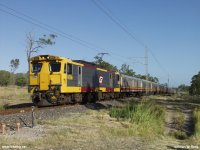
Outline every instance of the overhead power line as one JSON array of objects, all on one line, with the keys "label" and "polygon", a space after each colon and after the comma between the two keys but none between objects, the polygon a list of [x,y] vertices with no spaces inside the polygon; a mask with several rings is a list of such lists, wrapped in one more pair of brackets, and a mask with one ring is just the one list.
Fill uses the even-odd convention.
[{"label": "overhead power line", "polygon": [[129,36],[135,41],[139,44],[145,48],[145,51],[148,50],[150,51],[150,53],[153,57],[155,61],[162,70],[167,73],[168,76],[169,74],[166,70],[161,64],[158,60],[153,52],[147,45],[147,44],[140,40],[139,38],[132,34],[126,25],[121,22],[119,18],[115,16],[109,8],[105,6],[105,4],[100,0],[91,0],[95,5],[97,7],[114,23],[120,28]]},{"label": "overhead power line", "polygon": [[[0,9],[2,12],[13,16],[19,19],[36,26],[40,28],[48,31],[58,35],[62,37],[66,38],[76,43],[93,50],[97,51],[99,53],[103,51],[105,52],[109,52],[109,53],[118,57],[118,58],[110,56],[111,57],[114,59],[121,60],[119,61],[123,60],[121,58],[127,59],[126,57],[113,52],[101,47],[96,45],[92,43],[81,39],[71,34],[66,33],[57,28],[54,27],[40,21],[39,20],[32,17],[26,14],[9,7],[6,5],[0,3],[0,6],[6,9],[8,9],[6,10],[2,9]],[[13,12],[10,12],[11,11]]]},{"label": "overhead power line", "polygon": [[106,15],[109,19],[119,27],[134,40],[136,41],[141,45],[145,46],[145,44],[134,35],[130,32],[129,31],[129,30],[126,25],[122,24],[122,23],[116,16],[112,15],[112,14],[111,10],[104,5],[100,0],[99,1],[93,0],[92,1],[96,6],[97,7]]},{"label": "overhead power line", "polygon": [[[17,18],[33,25],[38,26],[38,27],[50,32],[54,32],[53,33],[68,39],[74,42],[86,47],[97,51],[97,52],[101,52],[95,49],[97,48],[93,45],[93,44],[83,40],[70,34],[64,32],[56,28],[42,22],[34,18],[23,13],[9,7],[5,5],[0,3],[0,6],[5,8],[9,10],[11,10],[9,11],[3,9],[0,9],[0,11],[13,16]],[[12,11],[13,12],[9,12],[11,11]]]}]

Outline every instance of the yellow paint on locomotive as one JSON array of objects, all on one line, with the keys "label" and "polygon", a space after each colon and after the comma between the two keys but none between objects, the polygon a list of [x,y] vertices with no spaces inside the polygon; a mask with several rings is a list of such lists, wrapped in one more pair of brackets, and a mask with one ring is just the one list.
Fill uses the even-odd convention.
[{"label": "yellow paint on locomotive", "polygon": [[120,92],[120,88],[114,88],[114,92]]},{"label": "yellow paint on locomotive", "polygon": [[76,87],[70,86],[70,87],[65,84],[66,85],[62,85],[61,88],[61,93],[80,93],[81,91],[81,87]]},{"label": "yellow paint on locomotive", "polygon": [[107,72],[107,70],[100,68],[96,68],[96,70],[103,71],[103,72]]},{"label": "yellow paint on locomotive", "polygon": [[67,75],[67,79],[69,80],[73,80],[73,76],[71,75]]}]

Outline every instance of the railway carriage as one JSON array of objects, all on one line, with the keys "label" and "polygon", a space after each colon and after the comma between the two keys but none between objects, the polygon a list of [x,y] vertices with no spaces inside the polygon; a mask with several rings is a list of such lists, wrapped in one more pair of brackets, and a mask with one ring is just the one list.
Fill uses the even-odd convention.
[{"label": "railway carriage", "polygon": [[57,56],[49,55],[40,55],[31,58],[29,65],[30,69],[29,76],[29,91],[32,98],[33,103],[38,106],[44,106],[71,103],[94,101],[99,100],[117,98],[126,96],[130,96],[148,94],[158,94],[165,93],[169,91],[167,87],[160,85],[156,83],[125,75],[115,71],[111,71],[103,69],[92,63],[80,60],[73,60],[66,58]]},{"label": "railway carriage", "polygon": [[160,84],[149,81],[141,79],[134,77],[129,76],[122,74],[121,75],[121,79],[122,77],[121,84],[121,92],[126,94],[127,95],[135,95],[152,94],[157,94],[159,90],[159,85]]}]

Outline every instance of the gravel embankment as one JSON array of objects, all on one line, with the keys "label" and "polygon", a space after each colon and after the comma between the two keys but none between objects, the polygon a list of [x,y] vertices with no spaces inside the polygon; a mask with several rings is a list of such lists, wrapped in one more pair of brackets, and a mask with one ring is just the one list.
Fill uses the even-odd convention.
[{"label": "gravel embankment", "polygon": [[[35,120],[42,120],[46,119],[55,118],[61,117],[67,113],[71,114],[72,113],[81,113],[91,109],[91,110],[95,110],[106,109],[115,106],[121,106],[133,100],[133,98],[126,98],[128,99],[118,100],[102,101],[95,103],[90,103],[83,105],[78,104],[74,105],[66,105],[53,107],[35,108],[34,115]],[[32,125],[32,112],[30,111],[24,111],[22,107],[20,113],[9,114],[7,115],[0,115],[0,121],[1,125],[2,123],[7,125],[7,128],[10,128],[10,130],[16,130],[16,122],[20,122],[21,126],[24,127],[31,127]],[[139,100],[136,98],[134,98],[134,100]]]}]

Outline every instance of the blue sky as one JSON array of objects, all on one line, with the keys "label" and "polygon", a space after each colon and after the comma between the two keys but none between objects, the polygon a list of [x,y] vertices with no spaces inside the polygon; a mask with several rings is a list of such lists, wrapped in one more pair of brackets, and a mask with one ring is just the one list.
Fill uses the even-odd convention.
[{"label": "blue sky", "polygon": [[[143,64],[139,63],[134,63],[135,61],[144,62],[143,58],[129,59],[132,57],[144,57],[145,47],[134,40],[110,19],[95,5],[94,1],[103,3],[106,7],[110,9],[113,15],[120,19],[121,23],[125,24],[130,32],[139,40],[141,40],[151,50],[161,66],[155,60],[149,51],[149,73],[153,76],[159,77],[161,83],[166,83],[169,72],[171,86],[176,86],[180,84],[185,84],[189,85],[192,76],[200,71],[200,63],[199,59],[200,53],[200,0],[109,0],[34,0],[0,0],[0,3],[20,12],[24,13],[44,23],[88,42],[92,43],[94,48],[89,48],[58,35],[56,39],[56,44],[42,49],[39,53],[33,55],[44,54],[52,54],[67,57],[73,59],[82,59],[92,61],[94,56],[101,52],[107,52],[110,54],[104,56],[104,60],[116,65],[120,68],[122,63],[128,63],[135,72],[145,74],[145,68]],[[42,29],[35,25],[26,22],[3,12],[1,10],[12,12],[0,5],[0,70],[9,70],[9,63],[12,58],[20,58],[20,66],[17,72],[27,72],[27,66],[25,49],[26,45],[25,37],[26,33],[30,32],[34,33],[36,39],[45,34],[51,34],[52,32]]]}]

